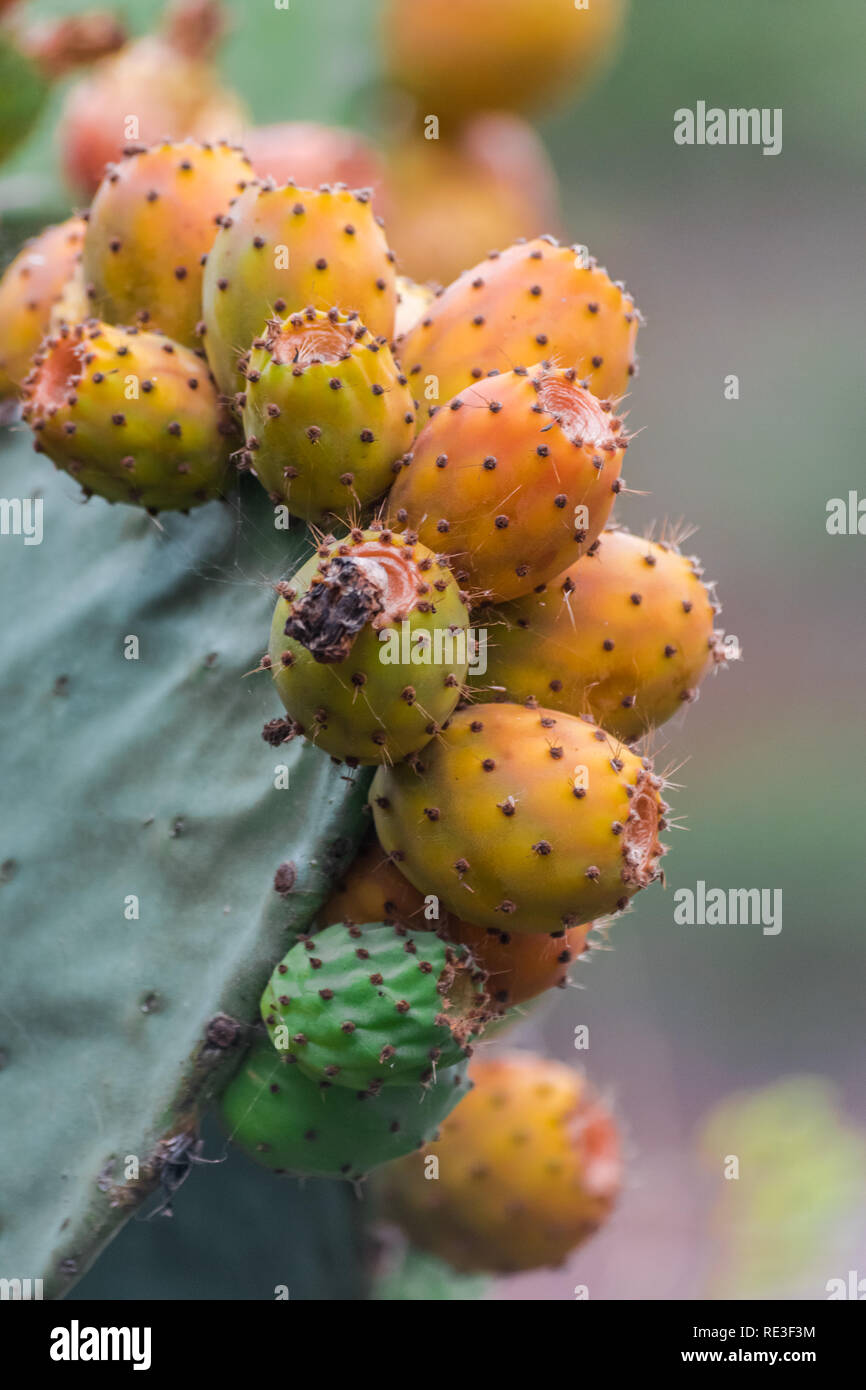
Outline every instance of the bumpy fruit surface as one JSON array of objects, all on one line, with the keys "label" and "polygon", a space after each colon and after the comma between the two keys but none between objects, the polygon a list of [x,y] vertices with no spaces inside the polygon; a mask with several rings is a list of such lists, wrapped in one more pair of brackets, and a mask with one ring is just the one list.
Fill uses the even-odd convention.
[{"label": "bumpy fruit surface", "polygon": [[314,191],[289,185],[279,188],[267,182],[253,185],[239,196],[224,219],[207,260],[202,291],[207,355],[218,384],[227,394],[244,389],[237,362],[263,332],[270,317],[300,311],[311,304],[315,309],[357,313],[373,334],[392,338],[396,298],[393,258],[373,213],[368,193],[328,187]]},{"label": "bumpy fruit surface", "polygon": [[242,142],[258,178],[275,180],[279,184],[291,183],[312,189],[323,183],[340,183],[354,189],[367,188],[374,190],[380,185],[383,177],[382,161],[376,149],[362,135],[348,129],[298,121],[253,128],[243,133]]},{"label": "bumpy fruit surface", "polygon": [[7,268],[0,280],[0,399],[16,395],[29,371],[32,357],[49,328],[53,308],[61,298],[80,258],[86,224],[77,216],[47,229],[27,243]]},{"label": "bumpy fruit surface", "polygon": [[713,629],[718,607],[703,581],[698,560],[681,555],[675,545],[652,542],[622,530],[605,531],[594,551],[554,580],[489,616],[488,640],[488,665],[483,685],[502,688],[502,699],[514,702],[534,702],[575,715],[590,714],[611,734],[630,741],[667,720],[697,696],[699,684],[709,670],[722,659],[721,634]]},{"label": "bumpy fruit surface", "polygon": [[438,732],[456,706],[467,673],[469,656],[468,612],[451,572],[426,548],[405,535],[384,529],[354,530],[346,540],[326,543],[281,591],[272,620],[269,654],[276,689],[295,726],[285,734],[303,733],[325,751],[354,765],[396,760],[424,746]]},{"label": "bumpy fruit surface", "polygon": [[418,398],[429,403],[428,410],[443,405],[471,382],[491,373],[550,359],[562,367],[573,367],[597,397],[616,400],[624,393],[635,370],[635,346],[639,316],[631,297],[585,254],[585,248],[559,246],[553,238],[543,237],[495,253],[463,274],[446,289],[398,346],[398,355]]},{"label": "bumpy fruit surface", "polygon": [[259,1164],[281,1174],[357,1180],[379,1166],[419,1148],[436,1133],[445,1117],[468,1091],[465,1066],[441,1070],[434,1081],[421,1092],[417,1086],[386,1086],[376,1095],[339,1086],[322,1087],[266,1041],[255,1045],[220,1099],[221,1117],[231,1140]]},{"label": "bumpy fruit surface", "polygon": [[445,939],[466,946],[487,977],[486,986],[491,1006],[502,1012],[566,982],[571,965],[583,952],[591,925],[578,926],[552,935],[530,935],[477,926],[444,912],[428,921],[429,906],[422,895],[395,866],[375,839],[352,863],[343,883],[327,902],[317,918],[321,926],[339,922],[360,924],[372,921],[399,922],[418,930],[437,929]]},{"label": "bumpy fruit surface", "polygon": [[369,793],[380,843],[397,866],[422,894],[436,894],[449,910],[480,925],[510,932],[549,933],[585,923],[626,906],[630,897],[656,879],[662,849],[656,837],[664,807],[649,762],[618,746],[600,729],[562,713],[513,705],[481,704],[456,712],[442,736],[408,763],[378,770]]},{"label": "bumpy fruit surface", "polygon": [[168,138],[223,139],[236,137],[245,121],[240,101],[223,87],[209,59],[221,36],[223,13],[218,0],[174,0],[168,8],[159,33],[134,40],[103,61],[69,91],[59,121],[62,166],[68,182],[78,192],[89,197],[96,191],[108,162],[119,158],[129,138],[129,115],[136,117],[136,140],[146,145]]},{"label": "bumpy fruit surface", "polygon": [[276,968],[261,999],[261,1013],[275,1047],[290,1054],[309,1077],[356,1089],[378,1090],[383,1084],[426,1085],[435,1078],[437,1068],[460,1064],[470,1053],[471,1039],[479,1034],[489,1016],[483,976],[466,951],[445,942],[432,933],[377,922],[361,925],[336,924],[294,945]]},{"label": "bumpy fruit surface", "polygon": [[25,417],[36,435],[35,447],[78,481],[87,495],[95,493],[111,502],[129,502],[154,510],[185,510],[220,495],[227,483],[229,443],[215,387],[201,358],[158,334],[116,328],[90,320],[44,341],[25,387]]},{"label": "bumpy fruit surface", "polygon": [[527,121],[502,112],[487,112],[462,127],[452,140],[410,139],[389,150],[389,175],[382,204],[390,241],[402,270],[418,280],[446,284],[497,246],[506,245],[522,236],[534,236],[541,226],[554,231],[560,219],[556,176],[541,140]]},{"label": "bumpy fruit surface", "polygon": [[476,111],[491,109],[528,110],[562,95],[572,98],[606,62],[614,47],[626,7],[625,0],[594,0],[579,9],[572,0],[474,0],[468,10],[464,0],[440,0],[426,6],[415,0],[389,0],[383,9],[382,32],[390,78],[413,94],[424,111],[441,112],[443,120],[455,122]]},{"label": "bumpy fruit surface", "polygon": [[[469,1072],[475,1086],[443,1124],[439,1140],[390,1168],[385,1176],[385,1214],[402,1226],[414,1244],[443,1258],[459,1270],[507,1273],[560,1264],[606,1220],[618,1196],[622,1179],[621,1145],[615,1118],[579,1073],[557,1062],[525,1053],[516,1052],[473,1062]],[[438,1181],[427,1180],[424,1161],[434,1155],[439,1159]]]},{"label": "bumpy fruit surface", "polygon": [[311,308],[284,321],[272,319],[251,353],[245,371],[243,418],[248,463],[275,502],[285,502],[292,513],[313,522],[344,515],[353,504],[359,507],[381,495],[393,482],[395,469],[413,441],[415,416],[412,394],[385,341],[375,339],[360,322],[331,310],[326,314]]},{"label": "bumpy fruit surface", "polygon": [[496,601],[521,595],[555,575],[590,547],[605,525],[621,485],[619,477],[626,440],[608,402],[601,403],[577,382],[574,370],[541,365],[528,372],[523,368],[469,385],[425,426],[388,495],[392,518],[416,528],[424,545],[437,545],[448,555],[459,580]]},{"label": "bumpy fruit surface", "polygon": [[92,293],[93,311],[106,322],[120,324],[143,323],[188,346],[198,346],[197,324],[201,321],[202,263],[215,237],[220,217],[253,176],[246,155],[226,144],[202,145],[194,141],[164,142],[148,149],[131,145],[120,162],[109,166],[91,207],[83,254],[84,275]]}]

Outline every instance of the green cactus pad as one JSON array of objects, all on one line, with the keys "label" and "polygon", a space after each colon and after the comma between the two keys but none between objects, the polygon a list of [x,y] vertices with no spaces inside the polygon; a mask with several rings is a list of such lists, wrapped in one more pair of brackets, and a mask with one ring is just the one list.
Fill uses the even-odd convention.
[{"label": "green cactus pad", "polygon": [[464,1065],[440,1071],[436,1080],[420,1096],[413,1086],[389,1086],[378,1096],[338,1086],[321,1086],[264,1041],[254,1047],[221,1098],[220,1113],[230,1138],[256,1162],[273,1170],[290,1174],[358,1180],[377,1167],[421,1147],[437,1130],[440,1124],[470,1088]]},{"label": "green cactus pad", "polygon": [[403,926],[376,924],[362,926],[338,924],[297,943],[277,966],[262,997],[262,1015],[276,1049],[288,1052],[310,1077],[329,1080],[344,1088],[376,1088],[389,1084],[430,1083],[438,1067],[454,1066],[470,1054],[470,1039],[481,1031],[487,1015],[483,978],[465,950],[444,941],[431,932],[417,932]]}]

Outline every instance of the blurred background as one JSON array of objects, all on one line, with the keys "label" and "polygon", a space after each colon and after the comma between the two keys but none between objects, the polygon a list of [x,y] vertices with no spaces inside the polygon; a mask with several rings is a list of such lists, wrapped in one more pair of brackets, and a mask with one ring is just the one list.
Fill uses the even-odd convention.
[{"label": "blurred background", "polygon": [[[546,170],[532,196],[526,233],[553,229],[586,246],[632,291],[647,321],[639,336],[640,372],[629,401],[628,485],[617,516],[633,530],[683,518],[698,529],[689,544],[718,582],[725,628],[738,637],[744,658],[706,683],[699,704],[655,737],[654,748],[682,788],[671,795],[685,828],[671,832],[666,889],[654,887],[575,971],[573,985],[533,1012],[510,1039],[582,1066],[617,1108],[628,1135],[628,1187],[613,1220],[562,1269],[491,1281],[459,1280],[424,1260],[398,1282],[389,1246],[379,1296],[568,1300],[584,1285],[592,1299],[826,1298],[828,1280],[866,1277],[866,1078],[862,1041],[866,940],[863,923],[863,536],[827,534],[827,503],[864,483],[863,225],[866,112],[862,74],[866,11],[858,0],[645,1],[631,4],[618,51],[595,83],[535,122],[559,181],[559,212]],[[371,0],[291,0],[287,10],[233,1],[218,66],[257,124],[309,119],[351,126],[405,156],[413,121],[396,97],[382,97],[378,5]],[[178,1197],[174,1222],[131,1223],[71,1297],[269,1297],[298,1231],[280,1229],[280,1183],[233,1155],[221,1168],[201,1169]],[[0,172],[0,215],[8,244],[75,205],[58,176],[58,129],[68,81],[51,93],[31,134]],[[783,109],[783,150],[675,145],[674,111],[700,101],[710,106]],[[700,880],[713,887],[782,890],[783,930],[766,936],[759,926],[676,926],[673,893]],[[339,1232],[314,1235],[335,1273],[328,1297],[358,1297],[350,1272],[341,1285]],[[128,0],[113,7],[135,34],[153,27],[162,7],[147,0]],[[77,12],[71,2],[30,6],[35,17]],[[402,262],[412,261],[410,213],[402,208],[403,231]],[[409,268],[436,279],[435,238],[429,261]],[[724,1179],[727,1155],[739,1156],[740,1179]],[[589,1049],[574,1050],[578,1026],[589,1028]],[[738,399],[726,399],[726,377],[738,377]],[[423,170],[413,210],[423,218]]]}]

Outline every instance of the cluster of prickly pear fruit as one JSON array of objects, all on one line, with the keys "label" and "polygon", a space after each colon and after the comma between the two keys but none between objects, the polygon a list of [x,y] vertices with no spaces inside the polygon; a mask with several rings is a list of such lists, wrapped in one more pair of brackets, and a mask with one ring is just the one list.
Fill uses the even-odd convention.
[{"label": "cluster of prickly pear fruit", "polygon": [[[465,1268],[513,1269],[560,1259],[604,1218],[620,1183],[615,1124],[575,1074],[540,1060],[476,1061],[471,1095],[467,1059],[506,1013],[565,983],[592,930],[659,877],[667,809],[650,757],[625,746],[688,703],[720,652],[715,603],[694,560],[610,526],[628,440],[619,406],[633,374],[640,315],[629,293],[580,248],[544,235],[493,253],[438,294],[403,278],[368,190],[277,182],[234,145],[183,140],[130,148],[104,175],[87,218],[44,234],[65,241],[49,276],[14,265],[0,285],[0,316],[15,326],[6,376],[24,383],[24,415],[41,453],[106,501],[182,510],[227,496],[232,469],[256,479],[272,504],[275,527],[309,528],[309,559],[294,572],[273,576],[276,598],[267,653],[260,662],[286,712],[264,726],[272,747],[300,737],[351,769],[370,766],[372,837],[310,932],[292,943],[265,986],[254,1048],[221,1099],[229,1135],[256,1160],[278,1171],[355,1179],[396,1158],[391,1208],[413,1238]],[[411,1151],[434,1141],[444,1121],[439,1156],[448,1180],[423,1195]]]}]

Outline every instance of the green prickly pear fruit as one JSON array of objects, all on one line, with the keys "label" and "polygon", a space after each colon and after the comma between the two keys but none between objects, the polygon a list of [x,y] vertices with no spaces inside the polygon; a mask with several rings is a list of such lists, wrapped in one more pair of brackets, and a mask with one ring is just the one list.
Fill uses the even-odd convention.
[{"label": "green prickly pear fruit", "polygon": [[659,876],[659,860],[664,851],[657,838],[666,808],[659,795],[662,780],[653,776],[650,762],[617,745],[602,729],[562,713],[507,704],[480,704],[457,711],[443,735],[408,763],[378,770],[369,793],[379,840],[396,865],[423,895],[435,894],[450,912],[492,929],[534,933],[562,931],[625,908],[632,896]]},{"label": "green prickly pear fruit", "polygon": [[289,1053],[308,1076],[344,1087],[377,1091],[382,1085],[427,1085],[438,1070],[462,1063],[471,1053],[471,1040],[479,1034],[490,1015],[483,976],[463,947],[450,945],[431,932],[412,930],[400,924],[336,924],[296,943],[277,966],[261,999],[261,1012],[275,1048]]},{"label": "green prickly pear fruit", "polygon": [[86,223],[80,218],[74,217],[60,224],[49,227],[26,244],[6,269],[0,281],[0,400],[16,395],[29,371],[32,358],[49,328],[53,309],[61,298],[80,258]]},{"label": "green prickly pear fruit", "polygon": [[201,309],[203,261],[213,242],[221,216],[252,178],[251,166],[243,152],[224,143],[210,145],[190,140],[174,143],[167,141],[149,148],[129,145],[119,163],[109,165],[91,206],[82,263],[93,303],[91,311],[109,323],[142,323],[187,346],[197,346]]},{"label": "green prickly pear fruit", "polygon": [[502,625],[488,630],[486,689],[500,687],[504,700],[544,705],[573,715],[590,714],[611,734],[630,742],[668,719],[696,697],[701,680],[723,657],[722,634],[713,628],[719,608],[695,558],[682,555],[674,544],[652,542],[622,530],[605,531],[592,553],[546,584],[488,616]]},{"label": "green prickly pear fruit", "polygon": [[[553,1060],[522,1051],[474,1061],[470,1071],[474,1088],[442,1126],[441,1136],[424,1153],[407,1157],[383,1174],[386,1217],[400,1225],[416,1246],[432,1252],[459,1269],[508,1273],[563,1263],[571,1251],[593,1234],[609,1215],[621,1190],[623,1166],[622,1144],[615,1116],[580,1073]],[[438,1181],[427,1181],[431,1156],[438,1158]]]},{"label": "green prickly pear fruit", "polygon": [[270,634],[269,659],[277,691],[291,719],[266,726],[264,737],[276,744],[302,732],[326,752],[353,765],[394,761],[419,749],[438,733],[457,705],[467,673],[469,657],[468,611],[451,572],[410,533],[400,534],[381,526],[355,530],[344,540],[327,539],[290,582],[280,586]]},{"label": "green prickly pear fruit", "polygon": [[237,365],[273,315],[301,311],[308,305],[325,310],[336,307],[342,313],[356,312],[374,335],[393,337],[396,292],[393,256],[372,210],[369,193],[325,185],[316,191],[289,185],[279,188],[269,180],[249,186],[233,203],[220,228],[207,259],[203,285],[203,316],[206,329],[205,345],[213,373],[222,390],[231,395],[245,387]]},{"label": "green prickly pear fruit", "polygon": [[468,386],[426,425],[388,495],[393,518],[416,528],[423,544],[438,545],[448,554],[458,580],[496,601],[520,596],[555,575],[592,545],[608,520],[620,483],[620,470],[627,441],[609,403],[599,401],[577,381],[574,369],[555,369],[544,363],[529,372],[523,367]]},{"label": "green prickly pear fruit", "polygon": [[75,478],[88,496],[95,493],[109,501],[133,503],[151,510],[186,510],[221,495],[228,482],[230,444],[216,389],[200,356],[158,334],[113,327],[90,320],[44,340],[25,385],[24,415],[36,436],[34,447]]},{"label": "green prickly pear fruit", "polygon": [[256,340],[245,369],[246,385],[242,397],[247,462],[275,502],[285,502],[293,514],[314,522],[345,513],[351,504],[360,507],[382,494],[393,481],[395,468],[414,440],[414,406],[411,393],[385,341],[375,339],[356,317],[309,308],[286,321],[270,320],[263,338]]},{"label": "green prickly pear fruit", "polygon": [[529,366],[545,358],[574,369],[599,399],[622,397],[635,370],[635,344],[640,316],[630,295],[586,254],[586,247],[560,246],[553,237],[541,237],[495,253],[456,279],[436,300],[398,345],[398,356],[413,385],[416,398],[426,401],[431,414],[472,382],[515,365]]},{"label": "green prickly pear fruit", "polygon": [[441,1070],[434,1081],[419,1093],[419,1087],[389,1085],[377,1094],[312,1081],[287,1055],[278,1053],[268,1041],[256,1044],[220,1099],[221,1118],[230,1138],[256,1162],[276,1172],[292,1175],[357,1180],[383,1164],[412,1152],[434,1137],[443,1119],[469,1090],[465,1066]]}]

